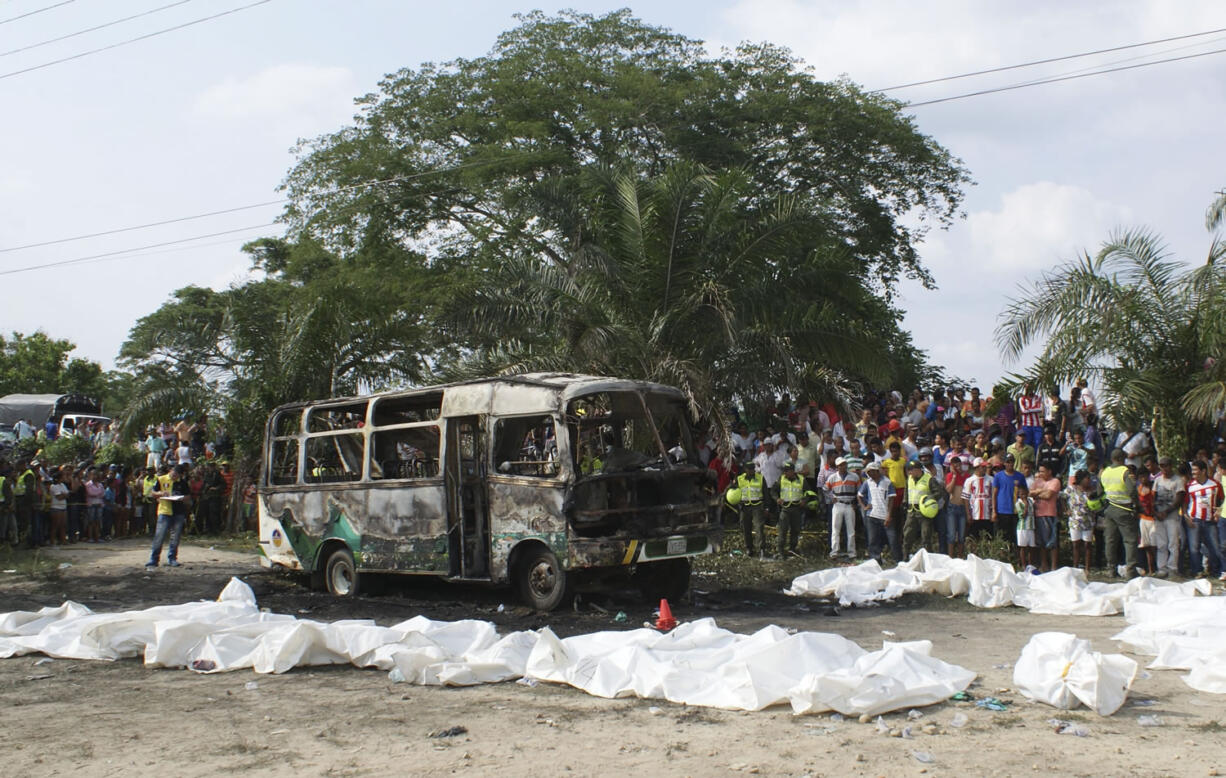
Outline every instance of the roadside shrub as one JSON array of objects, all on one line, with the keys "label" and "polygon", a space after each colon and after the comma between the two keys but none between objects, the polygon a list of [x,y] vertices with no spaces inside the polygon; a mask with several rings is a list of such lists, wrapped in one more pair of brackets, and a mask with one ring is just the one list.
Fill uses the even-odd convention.
[{"label": "roadside shrub", "polygon": [[130,470],[144,465],[145,456],[131,446],[113,442],[99,447],[94,455],[94,462],[99,465],[107,465],[114,464],[123,465]]},{"label": "roadside shrub", "polygon": [[91,458],[92,448],[90,444],[82,439],[75,436],[63,436],[44,446],[41,458],[53,465],[71,464],[75,465]]}]

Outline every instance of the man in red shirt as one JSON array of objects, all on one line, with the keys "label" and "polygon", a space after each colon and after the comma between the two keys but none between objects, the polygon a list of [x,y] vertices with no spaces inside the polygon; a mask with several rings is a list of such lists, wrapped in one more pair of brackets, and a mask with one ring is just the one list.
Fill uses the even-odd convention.
[{"label": "man in red shirt", "polygon": [[1034,488],[1030,493],[1035,505],[1035,526],[1039,549],[1040,568],[1044,573],[1059,568],[1058,557],[1059,531],[1058,520],[1058,500],[1062,487],[1060,480],[1054,476],[1050,464],[1044,463],[1039,466]]}]

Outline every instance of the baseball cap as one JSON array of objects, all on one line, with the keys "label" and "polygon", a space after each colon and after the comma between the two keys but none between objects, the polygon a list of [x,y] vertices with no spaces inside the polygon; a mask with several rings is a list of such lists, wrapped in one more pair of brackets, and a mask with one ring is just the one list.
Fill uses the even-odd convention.
[{"label": "baseball cap", "polygon": [[871,470],[880,471],[880,464],[875,460],[871,460],[865,464],[864,469],[867,471]]},{"label": "baseball cap", "polygon": [[783,463],[782,469],[787,470],[794,470],[794,463],[790,460]]},{"label": "baseball cap", "polygon": [[981,457],[975,457],[973,461],[973,467],[979,467],[985,465],[985,460]]},{"label": "baseball cap", "polygon": [[1015,457],[1012,453],[1007,453],[1004,458],[1004,462],[1015,462]]},{"label": "baseball cap", "polygon": [[836,466],[848,464],[846,458],[842,457],[838,457],[835,462]]}]

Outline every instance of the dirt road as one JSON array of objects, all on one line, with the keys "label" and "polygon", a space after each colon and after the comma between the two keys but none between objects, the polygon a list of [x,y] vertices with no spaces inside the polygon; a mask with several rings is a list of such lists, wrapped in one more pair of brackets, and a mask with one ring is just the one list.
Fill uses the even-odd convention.
[{"label": "dirt road", "polygon": [[[1010,702],[1007,712],[993,712],[959,702],[929,707],[915,723],[898,713],[885,718],[896,729],[911,725],[912,740],[878,734],[875,725],[823,716],[793,717],[787,709],[740,713],[673,705],[662,701],[598,699],[567,687],[506,684],[454,689],[393,685],[382,672],[343,667],[305,668],[278,677],[242,672],[213,675],[145,668],[136,660],[114,662],[41,661],[37,655],[0,660],[0,708],[4,710],[3,773],[10,775],[128,775],[151,768],[185,777],[247,772],[264,775],[606,775],[623,773],[693,775],[1028,775],[1052,771],[1075,776],[1199,776],[1226,773],[1222,744],[1226,699],[1189,690],[1174,672],[1142,673],[1128,703],[1113,718],[1031,704],[1011,690],[1012,663],[1033,632],[1064,630],[1092,640],[1100,651],[1117,650],[1108,638],[1123,626],[1123,619],[1035,616],[1019,609],[977,610],[961,601],[909,596],[896,605],[839,612],[763,588],[714,592],[673,608],[679,620],[714,616],[722,626],[747,633],[768,624],[844,634],[867,648],[878,648],[886,629],[899,640],[931,639],[936,656],[979,672],[975,696],[994,695]],[[624,594],[589,599],[576,610],[540,616],[514,606],[509,592],[422,583],[388,585],[383,593],[344,604],[310,591],[296,579],[262,571],[252,555],[187,544],[180,553],[184,568],[144,571],[145,544],[133,541],[50,551],[65,568],[49,578],[0,577],[0,612],[41,607],[73,598],[100,612],[212,598],[233,574],[250,583],[264,608],[316,619],[370,618],[387,625],[420,613],[437,619],[480,618],[495,622],[503,632],[549,625],[562,635],[639,625],[652,609]],[[1089,737],[1058,736],[1046,721],[1054,716],[1088,727]],[[428,735],[457,725],[468,732],[443,739]],[[1139,715],[1158,715],[1163,727],[1140,727]],[[957,712],[970,718],[964,729],[948,725]],[[630,615],[626,626],[612,622],[617,609]]]}]

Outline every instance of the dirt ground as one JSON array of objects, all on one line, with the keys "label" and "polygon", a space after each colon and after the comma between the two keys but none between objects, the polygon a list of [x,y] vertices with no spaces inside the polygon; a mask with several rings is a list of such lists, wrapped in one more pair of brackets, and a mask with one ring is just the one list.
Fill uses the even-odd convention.
[{"label": "dirt ground", "polygon": [[[778,594],[778,582],[765,577],[761,587],[721,591],[697,577],[695,602],[674,604],[679,620],[714,616],[723,627],[747,633],[769,624],[839,633],[873,650],[890,630],[898,640],[931,639],[936,656],[980,673],[971,693],[1010,701],[1006,712],[992,712],[964,702],[930,706],[912,723],[901,712],[884,717],[896,729],[911,725],[912,740],[879,734],[874,725],[825,716],[793,716],[787,708],[744,714],[637,699],[604,700],[568,687],[509,683],[466,688],[432,688],[389,683],[385,672],[344,667],[304,668],[276,677],[245,672],[211,675],[144,668],[138,659],[116,662],[41,661],[39,655],[0,660],[0,707],[5,725],[0,752],[6,775],[130,775],[151,767],[183,777],[245,772],[263,775],[602,775],[631,773],[705,776],[726,774],[884,776],[929,774],[1009,776],[1057,771],[1068,776],[1199,776],[1226,773],[1224,697],[1194,692],[1173,672],[1142,672],[1125,707],[1108,719],[1083,709],[1065,712],[1029,702],[1012,690],[1012,664],[1032,633],[1048,630],[1074,632],[1105,652],[1118,649],[1108,638],[1124,626],[1122,617],[1091,618],[1036,616],[1019,609],[978,610],[959,600],[912,595],[891,606],[843,610]],[[436,619],[482,618],[507,631],[550,625],[561,635],[635,626],[650,618],[652,609],[627,594],[585,597],[574,610],[539,616],[514,606],[510,592],[397,579],[380,587],[380,594],[342,603],[308,589],[299,579],[261,570],[252,554],[188,544],[180,552],[184,568],[144,571],[145,543],[129,541],[48,551],[55,561],[72,565],[40,578],[0,573],[0,612],[54,605],[71,598],[101,612],[214,598],[231,575],[249,582],[263,607],[318,620],[364,617],[389,625],[420,613]],[[1056,734],[1046,720],[1057,716],[1090,729],[1085,738]],[[1163,727],[1141,727],[1139,715],[1158,715]],[[429,737],[457,725],[468,731],[456,737]],[[970,718],[964,729],[948,725],[957,712]],[[629,624],[613,623],[618,609],[628,612]]]}]

